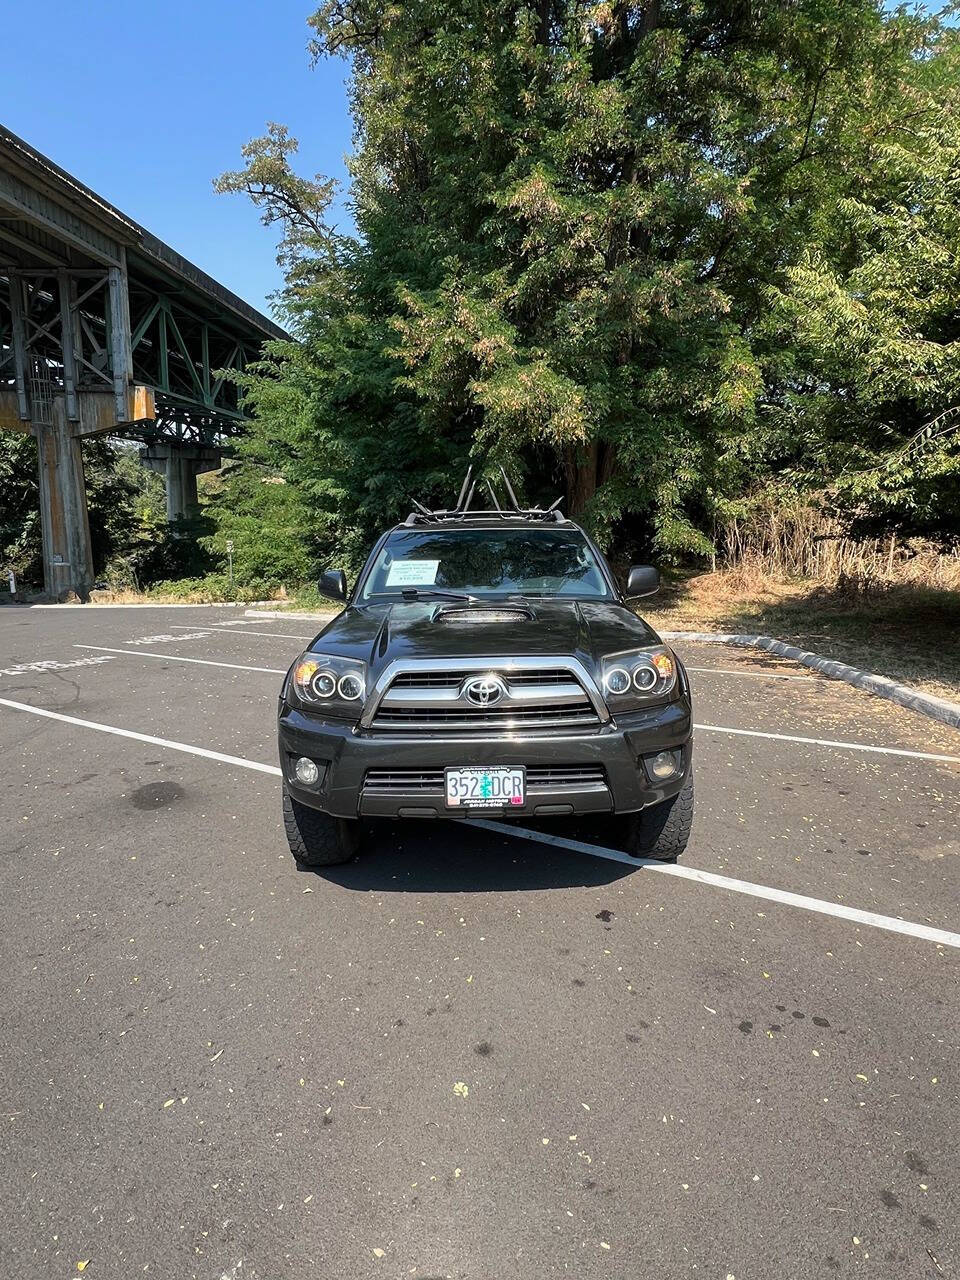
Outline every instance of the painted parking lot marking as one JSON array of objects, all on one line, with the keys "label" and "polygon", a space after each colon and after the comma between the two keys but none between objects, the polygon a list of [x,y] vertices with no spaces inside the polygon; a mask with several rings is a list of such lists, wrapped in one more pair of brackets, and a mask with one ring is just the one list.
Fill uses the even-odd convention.
[{"label": "painted parking lot marking", "polygon": [[694,724],[694,729],[705,732],[715,732],[773,740],[829,747],[847,750],[893,755],[934,761],[960,764],[960,756],[933,753],[897,748],[870,745],[846,741],[828,740],[730,727],[701,724]]},{"label": "painted parking lot marking", "polygon": [[183,640],[207,638],[211,633],[210,628],[204,629],[188,629],[190,633],[183,636],[178,636],[167,633],[162,633],[128,640],[123,643],[132,646],[138,646],[147,644],[166,643],[176,643]]},{"label": "painted parking lot marking", "polygon": [[816,676],[808,676],[770,672],[741,671],[729,669],[693,667],[685,664],[686,670],[704,674],[711,674],[737,676],[746,678],[792,680],[806,682],[819,682],[821,678]]},{"label": "painted parking lot marking", "polygon": [[[786,905],[913,937],[945,946],[960,948],[960,934],[807,896],[684,866],[635,859],[620,851],[529,830],[525,828],[483,819],[469,819],[470,825],[519,838],[548,844],[591,856],[620,862],[640,870],[653,870],[666,875],[773,901]],[[80,718],[0,697],[0,706],[70,725],[149,744],[274,776],[281,776],[281,768],[247,759]]]},{"label": "painted parking lot marking", "polygon": [[278,767],[191,745],[76,717],[0,697],[0,706],[60,722],[173,750],[272,775],[280,775],[281,771]]},{"label": "painted parking lot marking", "polygon": [[76,648],[102,651],[112,654],[121,654],[128,657],[136,657],[160,659],[169,662],[179,662],[200,665],[205,665],[257,673],[264,673],[276,675],[286,675],[286,669],[275,669],[187,657],[168,653],[155,653],[138,649],[136,650],[119,649],[102,646],[75,644]]},{"label": "painted parking lot marking", "polygon": [[960,934],[905,920],[729,877],[687,866],[663,863],[648,859],[636,859],[618,850],[589,844],[487,819],[467,819],[469,825],[522,839],[538,842],[656,872],[822,914],[960,949]]},{"label": "painted parking lot marking", "polygon": [[96,665],[113,660],[110,656],[103,656],[78,659],[62,662],[55,660],[41,660],[28,663],[24,663],[0,670],[0,677],[7,676],[11,677],[34,672],[57,671]]},{"label": "painted parking lot marking", "polygon": [[96,612],[104,610],[121,610],[150,609],[158,611],[172,609],[215,609],[226,610],[236,608],[233,604],[173,603],[125,603],[91,602],[86,604],[33,604],[21,606],[31,610],[51,610],[61,612],[68,610],[81,610],[85,612]]},{"label": "painted parking lot marking", "polygon": [[[254,630],[245,630],[238,634],[262,636],[277,638],[303,640],[312,640],[314,636],[286,633],[279,633]],[[235,627],[241,624],[211,624],[210,631],[222,629],[235,632]],[[190,630],[185,627],[180,628],[177,624],[172,624],[173,629]],[[184,636],[180,639],[187,639],[192,637]]]}]

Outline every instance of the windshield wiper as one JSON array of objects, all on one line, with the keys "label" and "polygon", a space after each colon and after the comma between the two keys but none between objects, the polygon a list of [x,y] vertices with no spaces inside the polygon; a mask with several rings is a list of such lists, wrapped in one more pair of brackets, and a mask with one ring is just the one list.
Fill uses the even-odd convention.
[{"label": "windshield wiper", "polygon": [[439,589],[410,587],[401,589],[402,598],[406,601],[413,601],[421,599],[444,599],[471,604],[477,603],[477,597],[469,594]]}]

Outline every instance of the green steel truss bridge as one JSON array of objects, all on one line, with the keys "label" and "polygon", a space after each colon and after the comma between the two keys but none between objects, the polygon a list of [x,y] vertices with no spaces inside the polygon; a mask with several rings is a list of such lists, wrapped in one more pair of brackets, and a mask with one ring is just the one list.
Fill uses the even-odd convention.
[{"label": "green steel truss bridge", "polygon": [[264,340],[285,338],[284,331],[12,133],[0,126],[0,430],[30,432],[37,440],[46,591],[55,597],[71,589],[84,598],[92,584],[93,574],[82,465],[81,440],[101,433],[139,440],[143,464],[165,475],[168,519],[187,516],[196,502],[196,474],[220,465],[222,451],[245,427],[235,385],[222,372],[242,369],[257,358]]}]

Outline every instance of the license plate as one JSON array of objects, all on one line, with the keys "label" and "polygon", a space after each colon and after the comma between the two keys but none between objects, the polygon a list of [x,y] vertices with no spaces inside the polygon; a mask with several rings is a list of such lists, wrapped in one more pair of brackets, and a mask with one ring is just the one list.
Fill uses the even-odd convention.
[{"label": "license plate", "polygon": [[524,767],[462,767],[445,769],[446,805],[451,808],[522,806],[524,802],[525,772]]}]

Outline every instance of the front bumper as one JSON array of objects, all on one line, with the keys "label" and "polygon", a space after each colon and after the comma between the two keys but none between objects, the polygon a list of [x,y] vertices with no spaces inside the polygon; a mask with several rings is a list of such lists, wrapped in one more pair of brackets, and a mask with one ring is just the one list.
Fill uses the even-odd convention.
[{"label": "front bumper", "polygon": [[[471,817],[496,815],[517,818],[597,813],[630,813],[667,799],[679,791],[691,763],[691,709],[688,693],[666,705],[625,715],[591,733],[542,733],[525,736],[439,736],[435,733],[411,734],[364,733],[349,724],[300,710],[281,700],[279,718],[280,763],[288,790],[297,801],[337,817]],[[445,766],[494,765],[522,765],[539,771],[568,770],[567,778],[528,786],[524,806],[446,809],[441,775]],[[683,770],[667,783],[652,783],[647,775],[640,757],[668,749],[682,750]],[[421,779],[416,787],[366,785],[369,770],[400,774],[411,769],[440,777]],[[293,760],[305,755],[321,766],[323,777],[316,788],[304,787],[293,774]],[[590,767],[591,781],[578,785],[575,774]],[[601,783],[596,782],[597,769],[603,770]]]}]

